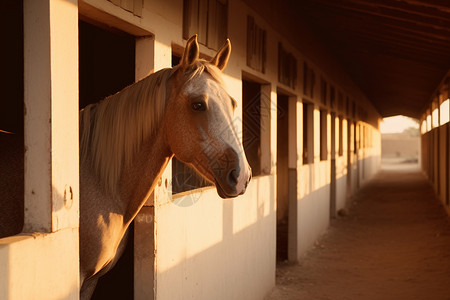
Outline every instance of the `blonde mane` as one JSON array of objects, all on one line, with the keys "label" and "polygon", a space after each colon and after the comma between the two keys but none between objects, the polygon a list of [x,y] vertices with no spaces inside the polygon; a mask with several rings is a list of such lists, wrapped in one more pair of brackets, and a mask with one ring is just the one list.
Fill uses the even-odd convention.
[{"label": "blonde mane", "polygon": [[[130,164],[144,140],[153,135],[158,128],[165,111],[167,99],[167,81],[174,74],[178,67],[161,70],[153,74],[113,95],[106,98],[98,103],[89,105],[80,111],[80,160],[90,162],[95,174],[108,193],[114,194],[117,192],[117,184],[124,164]],[[215,80],[222,84],[220,70],[202,59],[185,69],[184,82],[190,81],[206,72]]]},{"label": "blonde mane", "polygon": [[214,80],[223,85],[222,74],[222,72],[216,67],[207,61],[202,59],[199,59],[190,66],[186,73],[187,74],[187,78],[186,82],[188,82],[200,76],[204,73],[206,73],[211,76]]},{"label": "blonde mane", "polygon": [[89,105],[80,112],[80,157],[82,161],[89,160],[97,177],[107,190],[112,193],[116,192],[116,184],[121,174],[123,163],[129,164],[145,139],[149,137],[156,131],[165,111],[167,82],[174,69],[164,69],[153,74],[113,95],[106,98],[98,103]]}]

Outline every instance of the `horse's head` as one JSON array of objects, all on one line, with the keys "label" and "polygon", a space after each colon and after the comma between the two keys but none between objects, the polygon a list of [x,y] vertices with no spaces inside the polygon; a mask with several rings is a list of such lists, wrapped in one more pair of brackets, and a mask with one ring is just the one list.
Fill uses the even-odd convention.
[{"label": "horse's head", "polygon": [[215,184],[219,195],[223,198],[235,197],[244,193],[251,176],[251,171],[241,144],[233,124],[233,116],[237,103],[224,89],[220,76],[228,61],[230,55],[231,47],[229,39],[211,61],[199,60],[199,48],[196,35],[188,41],[179,65],[175,67],[164,123],[169,145],[176,158],[192,166],[208,180]]}]

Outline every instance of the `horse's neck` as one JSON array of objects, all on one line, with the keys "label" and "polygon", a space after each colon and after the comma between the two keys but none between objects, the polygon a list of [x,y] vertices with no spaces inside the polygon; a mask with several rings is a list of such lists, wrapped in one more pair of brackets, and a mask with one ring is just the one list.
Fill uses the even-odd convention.
[{"label": "horse's neck", "polygon": [[119,182],[120,198],[126,208],[124,215],[124,222],[127,226],[132,221],[154,189],[158,180],[166,167],[172,155],[166,141],[164,134],[161,130],[155,137],[145,142],[136,156],[132,164],[124,168]]}]

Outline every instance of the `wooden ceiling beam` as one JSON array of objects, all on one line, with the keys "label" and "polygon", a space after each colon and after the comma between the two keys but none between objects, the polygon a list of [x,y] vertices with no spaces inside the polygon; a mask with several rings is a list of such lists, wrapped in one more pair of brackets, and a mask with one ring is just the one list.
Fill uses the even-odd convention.
[{"label": "wooden ceiling beam", "polygon": [[433,91],[450,67],[450,0],[339,0],[304,0],[297,2],[291,1],[291,10],[299,17],[305,19],[314,31],[316,36],[321,40],[346,70],[355,83],[367,96],[382,115],[401,114],[418,117]]},{"label": "wooden ceiling beam", "polygon": [[[409,4],[403,1],[393,2],[390,0],[389,1],[383,0],[372,1],[366,0],[346,0],[349,4],[348,6],[344,5],[340,6],[346,9],[350,7],[359,6],[368,7],[368,11],[371,11],[379,9],[385,9],[399,12],[400,13],[411,15],[411,17],[417,16],[419,17],[426,18],[427,20],[448,22],[450,17],[450,13],[444,12],[435,8],[428,7],[425,12],[423,7],[418,7],[414,5]],[[331,5],[336,4],[336,1],[322,0],[318,0],[324,4]],[[397,3],[397,5],[393,4]]]},{"label": "wooden ceiling beam", "polygon": [[337,8],[346,11],[352,11],[358,14],[362,14],[376,16],[385,19],[397,20],[398,21],[409,24],[414,24],[438,30],[450,31],[450,20],[443,25],[439,22],[434,23],[421,21],[414,18],[398,17],[400,16],[389,15],[378,12],[374,10],[366,9],[354,6],[342,4],[342,2],[338,1],[315,0],[316,3],[322,3],[328,6]]},{"label": "wooden ceiling beam", "polygon": [[450,7],[448,1],[449,0],[442,0],[438,1],[434,0],[433,1],[429,0],[422,1],[418,0],[394,0],[394,1],[407,3],[408,4],[418,6],[420,7],[433,8],[446,13],[450,13]]},{"label": "wooden ceiling beam", "polygon": [[354,46],[358,47],[359,44],[362,49],[366,49],[369,51],[376,49],[380,52],[384,52],[388,50],[393,51],[401,56],[404,54],[413,54],[414,59],[428,56],[429,55],[435,55],[429,59],[431,59],[438,62],[443,60],[447,61],[449,57],[449,52],[445,49],[450,49],[450,45],[443,45],[439,47],[430,43],[421,43],[402,37],[395,35],[389,37],[374,33],[368,34],[363,34],[355,32],[353,37],[341,37],[340,41],[346,41]]}]

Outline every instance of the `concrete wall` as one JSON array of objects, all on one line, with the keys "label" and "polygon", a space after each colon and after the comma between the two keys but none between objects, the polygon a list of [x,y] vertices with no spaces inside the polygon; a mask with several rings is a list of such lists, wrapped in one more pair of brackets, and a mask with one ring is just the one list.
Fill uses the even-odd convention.
[{"label": "concrete wall", "polygon": [[[289,218],[288,239],[288,260],[298,260],[326,230],[336,211],[345,207],[352,194],[378,170],[381,146],[378,125],[379,115],[369,101],[336,63],[328,64],[332,59],[317,42],[308,40],[308,47],[304,48],[291,41],[290,34],[279,30],[279,24],[268,22],[267,15],[269,7],[248,1],[230,0],[228,4],[228,35],[232,43],[232,55],[223,76],[229,94],[239,102],[235,115],[237,130],[241,132],[242,114],[242,77],[264,83],[263,92],[267,101],[266,110],[261,123],[261,175],[253,178],[245,194],[233,200],[221,200],[213,187],[208,187],[176,195],[171,194],[172,169],[170,163],[159,184],[136,220],[135,233],[135,299],[261,299],[275,286],[277,209],[277,97],[278,91],[289,96],[289,129],[288,138],[289,200],[287,209]],[[80,19],[100,26],[115,27],[136,37],[136,80],[164,67],[170,67],[172,54],[179,54],[186,41],[182,38],[183,0],[145,0],[139,15],[114,3],[119,1],[93,0],[80,0],[79,4],[58,0],[53,2],[65,6],[58,11],[59,21],[66,11],[71,17],[80,10]],[[58,89],[67,87],[71,96],[76,97],[75,65],[70,65],[68,74],[59,70],[69,62],[77,63],[75,49],[76,27],[73,23],[53,27],[50,33],[55,47],[74,46],[65,53],[71,58],[55,56],[53,77],[56,99],[61,96]],[[266,71],[262,73],[247,67],[246,56],[247,33],[245,29],[248,14],[267,32]],[[278,45],[280,41],[285,50],[293,54],[297,61],[297,82],[294,88],[278,82]],[[57,212],[58,223],[51,230],[68,228],[69,236],[64,244],[73,247],[76,243],[78,185],[74,182],[74,213],[64,210]],[[57,140],[68,125],[69,137],[78,136],[75,123],[61,124],[61,108],[57,101],[52,112],[58,122],[51,130],[57,156],[65,142]],[[345,97],[343,107],[332,106],[329,98],[325,103],[321,101],[320,78],[323,78]],[[309,102],[312,113],[307,128],[311,146],[310,161],[303,163],[303,102]],[[303,65],[305,61],[315,73],[314,97],[303,94]],[[64,156],[63,171],[77,178],[77,152],[67,151],[74,165],[67,166]],[[73,269],[70,277],[64,277],[71,296],[76,297],[78,273]],[[342,152],[338,151],[339,132],[335,117],[342,117]],[[1,284],[9,286],[9,280],[15,277],[10,273],[1,272]],[[202,55],[212,57],[216,51],[200,45]],[[53,178],[56,187],[53,192],[60,191],[61,176]],[[77,263],[77,253],[70,251],[67,259]],[[321,120],[326,136],[320,135],[320,113],[326,118]],[[0,258],[8,257],[10,247],[5,247]],[[73,108],[69,113],[75,117],[77,109]],[[22,266],[11,260],[18,269]],[[74,77],[62,82],[69,75]],[[65,38],[71,42],[64,45]]]},{"label": "concrete wall", "polygon": [[381,138],[382,138],[382,157],[396,157],[408,159],[418,159],[419,157],[420,137],[416,136],[409,136],[398,134],[383,134]]},{"label": "concrete wall", "polygon": [[0,239],[0,299],[79,299],[79,264],[78,241],[79,208],[78,141],[78,9],[76,1],[57,0],[51,1],[43,0],[39,1],[25,0],[23,4],[24,32],[24,102],[25,164],[24,182],[25,218],[23,233],[15,236]]},{"label": "concrete wall", "polygon": [[[446,210],[450,215],[450,195],[449,191],[450,177],[449,173],[450,165],[450,161],[448,157],[449,153],[450,133],[448,120],[450,113],[448,106],[442,104],[449,101],[449,86],[450,70],[442,80],[431,97],[428,106],[423,113],[421,120],[421,166],[423,171],[433,186],[438,197]],[[431,112],[437,109],[437,113],[433,114]]]}]

